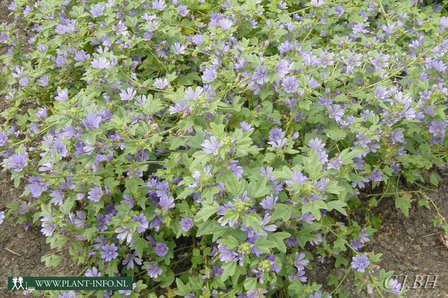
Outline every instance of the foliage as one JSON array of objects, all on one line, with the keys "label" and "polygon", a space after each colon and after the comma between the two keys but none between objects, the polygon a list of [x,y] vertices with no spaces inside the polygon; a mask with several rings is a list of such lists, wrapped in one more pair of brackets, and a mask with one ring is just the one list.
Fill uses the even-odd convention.
[{"label": "foliage", "polygon": [[[346,267],[346,275],[353,271],[357,288],[399,295],[401,289],[384,284],[392,272],[374,271],[370,263],[379,262],[380,254],[361,252],[379,225],[379,218],[370,217],[369,210],[385,197],[394,198],[396,207],[407,215],[412,197],[397,190],[400,180],[422,184],[425,174],[430,172],[430,182],[437,186],[441,178],[432,170],[447,166],[446,120],[448,25],[445,8],[424,6],[416,1],[337,1],[325,0],[299,1],[189,1],[133,1],[15,0],[9,7],[16,21],[1,26],[0,41],[9,48],[3,59],[1,92],[10,107],[2,112],[3,121],[0,142],[4,170],[9,170],[15,186],[26,185],[23,195],[35,198],[31,203],[12,201],[7,217],[17,214],[41,227],[52,248],[61,248],[70,240],[73,259],[89,267],[85,275],[134,276],[135,289],[123,295],[136,297],[140,295],[246,297],[281,295],[307,298],[341,294],[339,281],[331,276],[326,286],[306,278],[314,260]],[[17,22],[26,22],[33,35],[24,41],[16,28]],[[355,222],[353,214],[360,211],[366,212],[367,222]],[[54,267],[60,260],[54,254],[42,260]],[[98,297],[121,297],[123,293],[97,292]]]}]

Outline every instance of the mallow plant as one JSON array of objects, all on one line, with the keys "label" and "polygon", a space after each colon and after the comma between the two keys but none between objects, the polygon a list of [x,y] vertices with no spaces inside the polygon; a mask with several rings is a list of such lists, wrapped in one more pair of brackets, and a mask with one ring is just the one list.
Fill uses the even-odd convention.
[{"label": "mallow plant", "polygon": [[[118,0],[101,1],[53,0],[14,0],[8,5],[15,22],[1,25],[0,42],[6,53],[1,57],[1,95],[8,107],[1,112],[0,148],[3,170],[10,173],[15,186],[24,189],[22,198],[12,200],[0,221],[18,217],[21,223],[38,225],[54,250],[69,246],[71,255],[85,270],[74,274],[89,276],[133,276],[133,291],[51,292],[52,296],[96,295],[100,297],[175,297],[347,297],[340,286],[350,274],[357,291],[375,292],[382,296],[402,294],[401,284],[389,279],[393,272],[372,266],[382,257],[367,248],[381,221],[369,212],[382,200],[394,200],[398,212],[408,213],[412,195],[397,189],[404,182],[419,185],[429,182],[437,186],[441,179],[437,172],[448,164],[446,131],[448,24],[447,9],[440,5],[426,6],[421,1],[361,0],[264,1]],[[320,262],[346,268],[342,280],[331,274],[322,285],[309,276]],[[57,266],[61,259],[57,254],[41,257],[47,266]],[[420,204],[428,204],[422,195]]]}]

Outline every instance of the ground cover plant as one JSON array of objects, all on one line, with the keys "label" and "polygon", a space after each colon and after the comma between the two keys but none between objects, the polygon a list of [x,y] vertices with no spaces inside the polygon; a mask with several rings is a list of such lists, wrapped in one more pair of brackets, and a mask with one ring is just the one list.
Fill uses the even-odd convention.
[{"label": "ground cover plant", "polygon": [[[341,282],[332,275],[324,286],[307,279],[313,260],[334,262],[335,267],[346,267],[345,277],[353,273],[357,291],[368,288],[383,296],[399,296],[405,289],[384,270],[372,270],[372,264],[380,260],[380,254],[362,252],[381,221],[368,213],[380,200],[393,199],[398,212],[408,213],[411,197],[398,190],[399,182],[439,184],[437,170],[447,165],[446,121],[448,18],[443,5],[426,6],[418,1],[177,1],[20,1],[11,2],[9,7],[17,22],[26,22],[34,35],[24,42],[18,38],[14,23],[1,25],[0,42],[9,49],[2,57],[2,96],[12,107],[2,112],[1,150],[3,170],[9,171],[16,187],[25,184],[24,196],[34,197],[33,202],[12,201],[7,212],[0,212],[0,222],[17,214],[23,224],[37,223],[53,248],[63,248],[69,240],[71,256],[86,267],[85,276],[134,276],[134,290],[122,292],[97,291],[97,297],[147,296],[230,297],[292,296],[297,297],[348,296],[339,289]],[[57,266],[61,260],[56,254],[42,257],[47,266]],[[89,295],[93,293],[53,292],[53,296]],[[366,218],[361,222],[355,221],[352,214],[362,211]],[[448,225],[441,219],[435,223],[448,233]],[[420,190],[420,205],[431,204]]]}]

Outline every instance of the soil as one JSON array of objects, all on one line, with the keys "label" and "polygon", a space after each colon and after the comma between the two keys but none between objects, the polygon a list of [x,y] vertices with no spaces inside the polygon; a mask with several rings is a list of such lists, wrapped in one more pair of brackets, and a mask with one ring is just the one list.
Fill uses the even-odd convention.
[{"label": "soil", "polygon": [[[68,251],[68,246],[60,251],[52,250],[46,242],[45,236],[41,233],[39,227],[31,227],[25,230],[23,224],[17,224],[17,218],[12,218],[0,225],[0,297],[23,297],[31,294],[26,291],[7,291],[7,277],[20,276],[30,277],[47,276],[77,276],[82,272],[82,268],[70,259]],[[9,173],[5,172],[0,172],[0,211],[7,211],[6,205],[15,199],[19,198],[23,191],[23,182],[20,189],[14,189],[13,183],[10,179]],[[56,254],[61,256],[62,260],[59,266],[48,268],[41,261],[41,257],[47,254]],[[10,2],[6,0],[0,0],[0,22],[11,22],[12,18],[8,17],[9,11],[7,8]],[[28,36],[24,25],[18,25],[22,37],[26,39]],[[0,112],[6,109],[9,105],[0,97]],[[4,47],[0,47],[0,56],[8,50]],[[24,197],[19,200],[27,202],[33,199],[29,197]],[[38,296],[45,297],[45,294],[42,293]],[[0,119],[1,124],[4,119]]]},{"label": "soil", "polygon": [[[408,218],[394,206],[394,198],[384,198],[376,208],[372,211],[372,215],[381,218],[382,222],[372,241],[359,251],[365,254],[373,253],[382,255],[380,262],[370,266],[371,272],[374,276],[379,276],[379,271],[383,268],[386,272],[394,271],[393,277],[403,284],[407,290],[402,296],[411,298],[416,297],[423,298],[448,297],[448,269],[447,265],[448,255],[448,247],[443,244],[442,239],[444,235],[443,230],[439,227],[434,227],[433,221],[437,216],[437,212],[431,204],[429,209],[418,205],[417,200],[414,196]],[[314,260],[312,272],[308,272],[309,282],[315,281],[323,285],[326,290],[331,292],[333,288],[325,287],[329,279],[330,274],[336,275],[340,281],[344,276],[345,268],[335,269],[333,260],[322,264]],[[435,192],[425,192],[434,203],[443,217],[448,218],[448,179],[444,176],[444,181]],[[373,294],[366,291],[357,293],[353,284],[354,278],[351,272],[340,285],[342,292],[350,293],[348,297],[380,297],[373,288]]]},{"label": "soil", "polygon": [[[373,210],[373,214],[383,220],[380,229],[375,235],[375,240],[360,251],[365,252],[383,253],[381,260],[373,270],[383,267],[386,271],[394,270],[398,280],[403,284],[405,277],[408,290],[403,297],[448,297],[448,267],[446,262],[448,258],[448,248],[444,246],[440,238],[443,234],[440,228],[434,228],[432,221],[437,215],[434,208],[417,207],[416,201],[410,210],[409,217],[405,217],[400,211],[396,209],[392,199],[383,199],[379,205]],[[17,223],[13,219],[2,224],[0,230],[0,297],[21,297],[28,294],[21,291],[7,291],[7,276],[78,276],[83,269],[76,265],[70,258],[67,249],[56,252],[50,249],[38,227],[31,227],[25,231],[22,224]],[[326,285],[329,274],[334,274],[340,278],[344,275],[344,269],[335,269],[334,264],[313,262],[313,270],[307,273],[309,283],[313,281]],[[15,190],[7,172],[0,172],[0,211],[6,211],[6,205],[13,200],[20,197],[23,189]],[[448,183],[443,183],[436,193],[427,193],[439,209],[442,216],[448,218]],[[374,292],[371,296],[368,292],[357,293],[353,285],[353,277],[351,273],[340,286],[343,292],[350,292],[349,297],[378,297]],[[63,257],[61,264],[55,268],[46,268],[45,264],[41,262],[41,256],[55,252]],[[13,21],[8,16],[9,12],[7,8],[10,1],[0,0],[0,22]],[[7,107],[6,103],[0,98],[0,112]],[[28,201],[33,198],[21,198],[21,200]],[[448,182],[448,177],[444,177],[444,182]],[[6,51],[2,48],[0,54]],[[377,269],[374,275],[379,274]]]}]

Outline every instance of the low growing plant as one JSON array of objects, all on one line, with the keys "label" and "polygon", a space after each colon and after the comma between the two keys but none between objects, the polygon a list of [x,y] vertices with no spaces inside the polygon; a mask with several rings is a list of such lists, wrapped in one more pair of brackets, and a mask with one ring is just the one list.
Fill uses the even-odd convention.
[{"label": "low growing plant", "polygon": [[[1,113],[3,121],[0,142],[4,170],[9,171],[16,187],[25,185],[23,196],[33,197],[33,201],[13,200],[5,217],[20,215],[19,222],[39,224],[52,248],[61,249],[69,240],[71,256],[86,267],[85,276],[134,276],[134,290],[126,292],[97,291],[98,297],[178,296],[195,297],[253,297],[270,296],[311,297],[348,296],[339,289],[342,282],[332,275],[324,286],[307,277],[319,261],[346,268],[344,278],[353,272],[357,289],[375,290],[381,295],[400,295],[401,286],[395,281],[385,284],[392,272],[375,270],[372,264],[380,260],[380,255],[363,250],[381,222],[368,211],[384,198],[394,199],[396,207],[406,214],[411,206],[409,194],[398,191],[399,182],[423,183],[426,172],[434,186],[441,180],[435,169],[447,166],[446,120],[448,23],[444,6],[425,6],[417,1],[314,0],[310,1],[189,1],[133,1],[15,0],[8,6],[16,21],[1,26],[0,41],[8,50],[2,57],[2,95],[10,106]],[[62,260],[57,254],[42,257],[48,266],[56,266]],[[15,26],[19,23],[26,23],[31,35],[26,41]],[[366,217],[357,222],[355,212]]]}]

